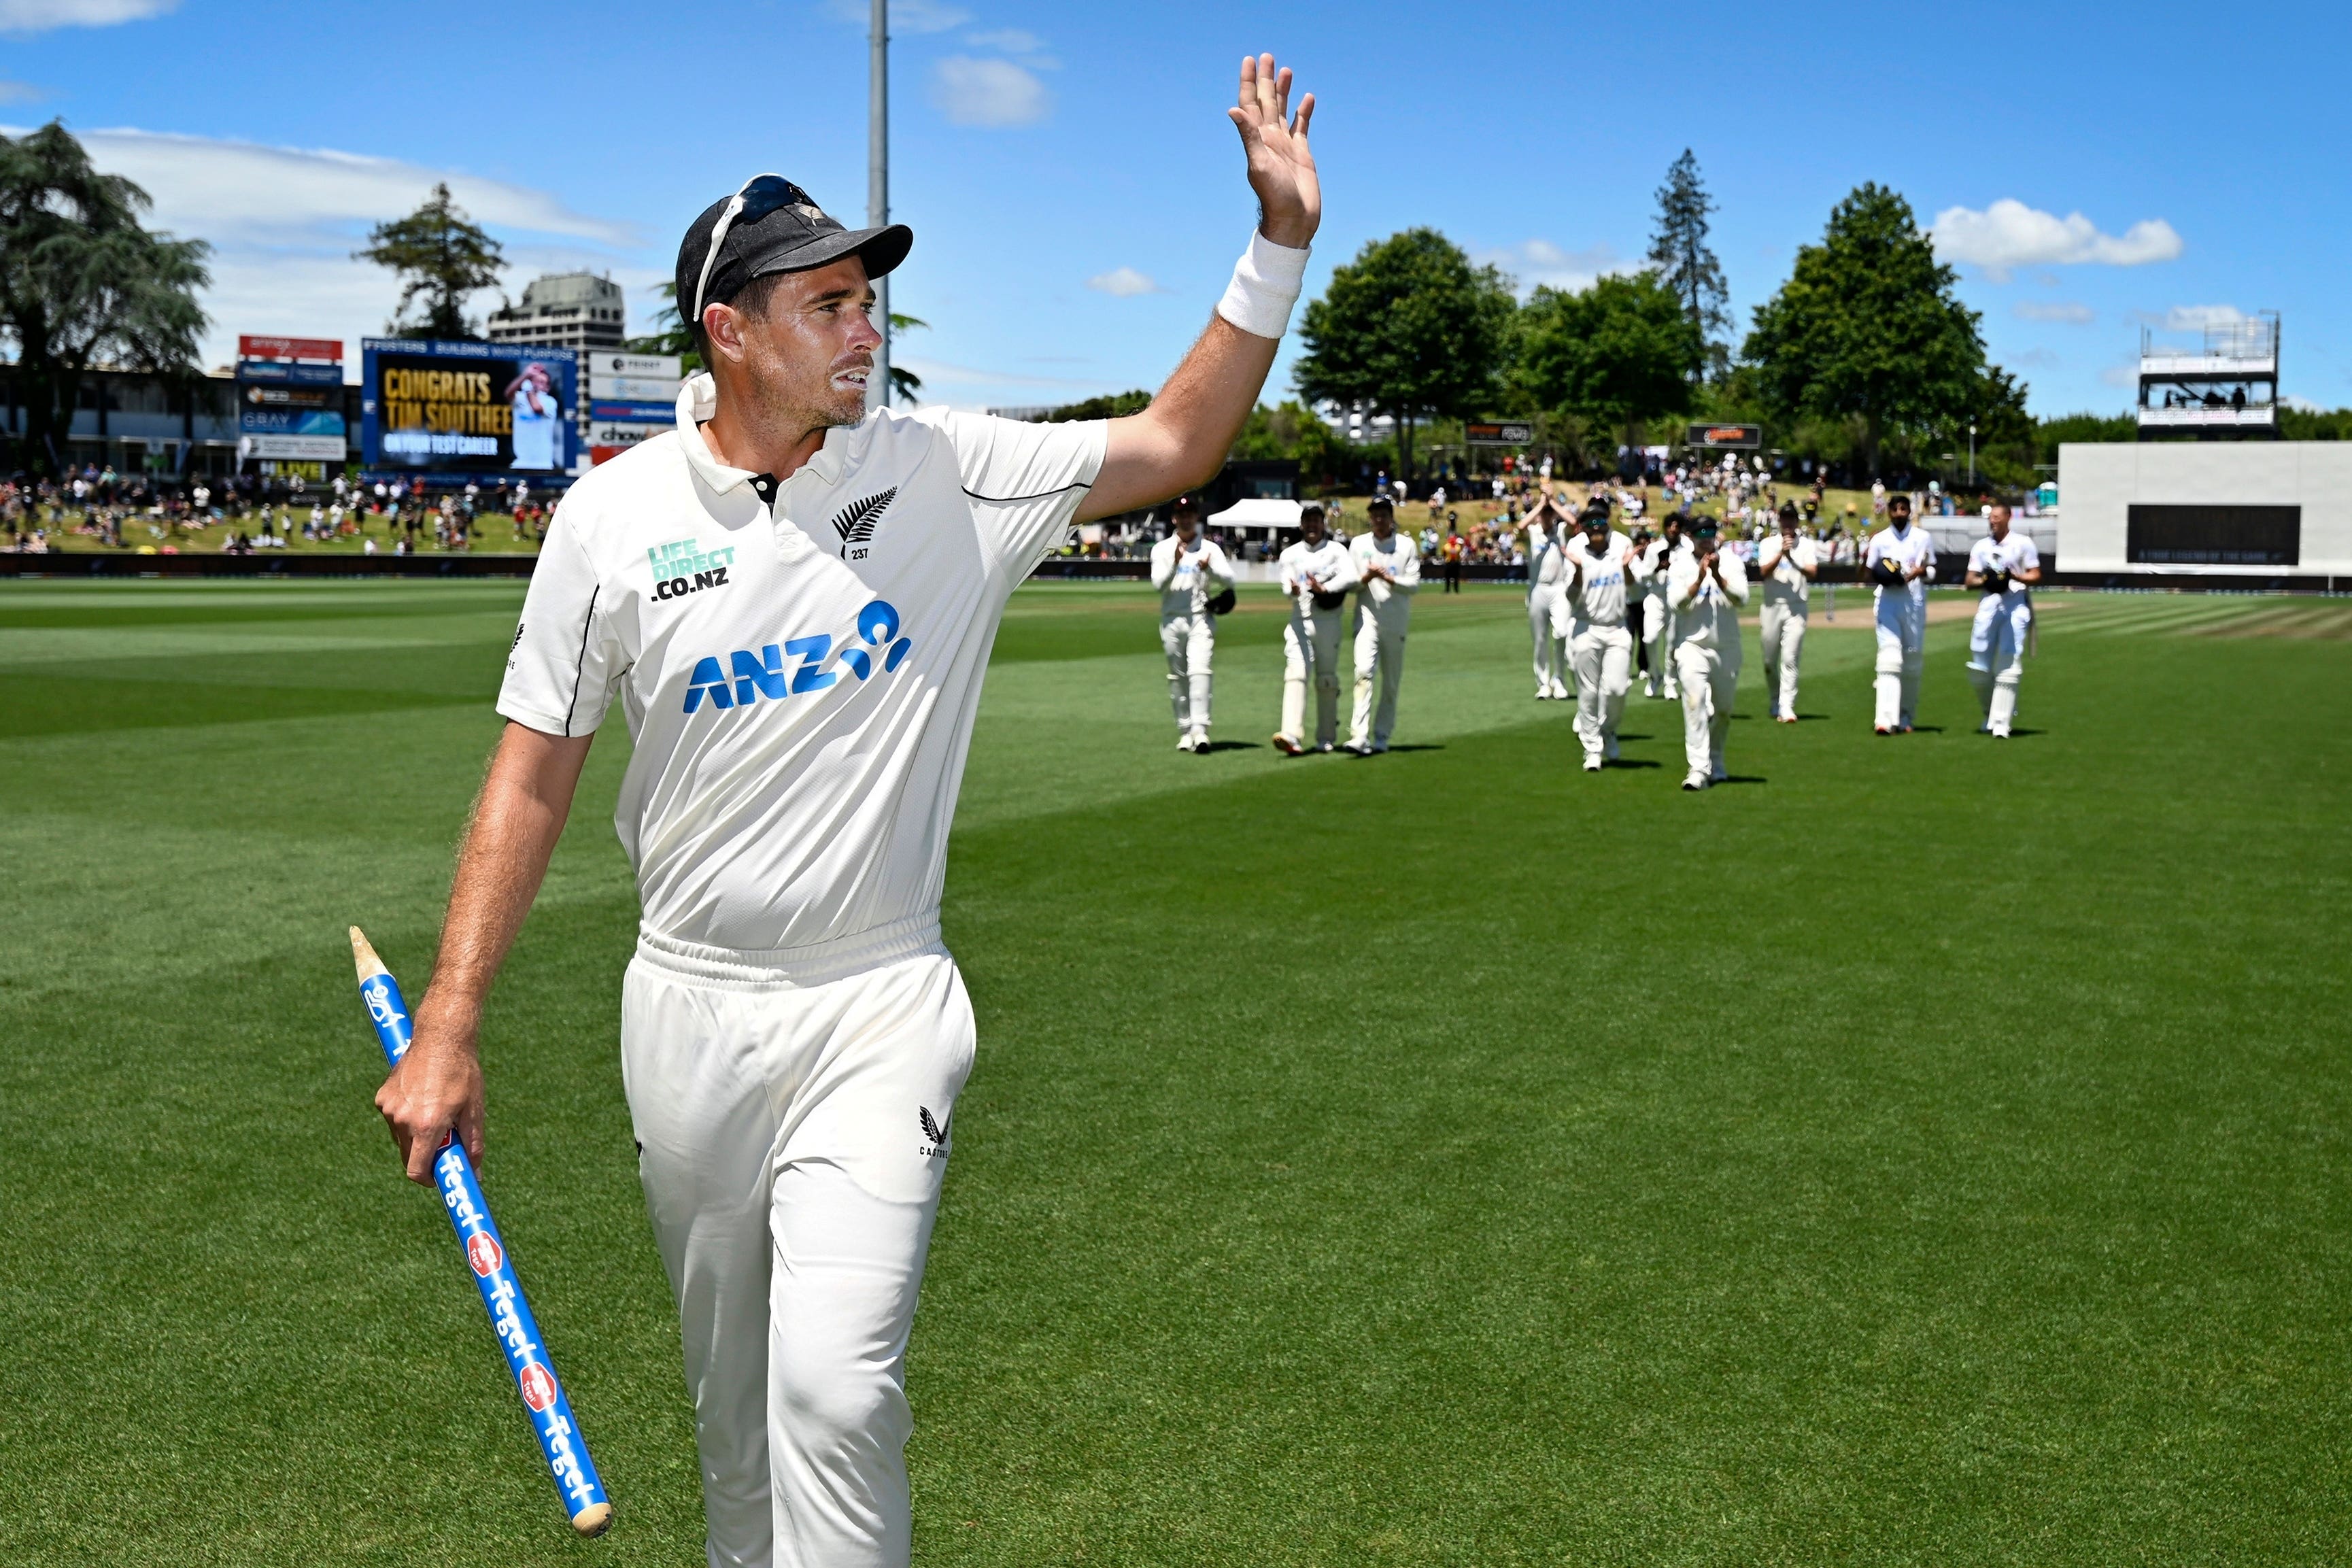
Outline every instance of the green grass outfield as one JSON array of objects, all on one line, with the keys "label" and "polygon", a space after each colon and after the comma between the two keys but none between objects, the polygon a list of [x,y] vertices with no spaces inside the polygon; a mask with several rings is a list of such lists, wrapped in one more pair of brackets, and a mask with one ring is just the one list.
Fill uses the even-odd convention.
[{"label": "green grass outfield", "polygon": [[[1025,589],[997,646],[951,854],[946,921],[982,1027],[911,1357],[919,1561],[926,1564],[2316,1563],[2341,1561],[2352,1510],[2351,605],[2235,598],[2053,595],[2012,743],[1977,737],[1959,623],[1933,629],[1921,735],[1869,735],[1867,626],[1854,595],[1812,633],[1801,726],[1764,722],[1752,642],[1727,789],[1680,794],[1678,712],[1635,699],[1622,769],[1576,772],[1564,705],[1534,703],[1517,591],[1421,598],[1395,754],[1278,760],[1276,602],[1252,592],[1219,650],[1219,752],[1176,752],[1149,596],[1135,587]],[[640,1206],[614,1041],[635,903],[607,819],[626,743],[617,717],[488,1021],[491,1197],[620,1512],[604,1541],[572,1541],[437,1205],[400,1180],[369,1097],[381,1071],[341,932],[360,921],[415,993],[425,979],[453,840],[498,723],[490,710],[519,584],[10,584],[0,595],[0,1563],[699,1563],[698,1495],[672,1311]]]}]

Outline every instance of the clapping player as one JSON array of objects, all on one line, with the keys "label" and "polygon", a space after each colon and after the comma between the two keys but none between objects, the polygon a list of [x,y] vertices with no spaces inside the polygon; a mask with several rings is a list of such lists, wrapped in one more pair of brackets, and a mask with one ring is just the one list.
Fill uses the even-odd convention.
[{"label": "clapping player", "polygon": [[1968,671],[1986,716],[1980,731],[2002,739],[2010,738],[2021,678],[2021,661],[2033,618],[2030,588],[2042,579],[2038,549],[2028,536],[2012,531],[2008,505],[1995,502],[1989,510],[1989,535],[1972,545],[1965,583],[1981,593],[1972,626]]}]

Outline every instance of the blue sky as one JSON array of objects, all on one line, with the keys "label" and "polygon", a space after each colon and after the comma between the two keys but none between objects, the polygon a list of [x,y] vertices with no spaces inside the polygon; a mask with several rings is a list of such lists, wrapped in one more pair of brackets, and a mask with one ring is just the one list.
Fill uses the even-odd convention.
[{"label": "blue sky", "polygon": [[[1741,331],[1852,185],[1873,179],[1903,192],[1958,265],[1995,358],[2028,381],[2037,413],[2124,407],[2142,324],[2181,327],[2235,310],[2284,312],[2283,391],[2325,407],[2352,404],[2352,306],[2342,286],[2352,99],[2336,79],[2352,35],[2343,6],[2079,5],[1736,7],[1675,38],[1675,14],[1600,6],[1169,4],[1062,7],[1006,0],[897,0],[893,214],[918,232],[893,304],[932,323],[900,346],[939,399],[965,405],[1048,403],[1160,381],[1208,315],[1254,214],[1223,108],[1245,49],[1274,49],[1321,100],[1315,137],[1328,202],[1308,292],[1370,238],[1428,224],[1522,280],[1572,284],[1639,260],[1664,168],[1689,145],[1720,205],[1715,236]],[[752,172],[784,171],[850,223],[864,214],[866,51],[858,0],[743,0],[719,7],[173,0],[0,0],[0,125],[26,128],[56,115],[157,198],[157,223],[216,243],[214,362],[245,331],[358,336],[379,329],[395,300],[389,276],[346,258],[371,221],[406,210],[439,177],[508,244],[513,290],[540,270],[588,264],[622,280],[642,325],[687,219]]]}]

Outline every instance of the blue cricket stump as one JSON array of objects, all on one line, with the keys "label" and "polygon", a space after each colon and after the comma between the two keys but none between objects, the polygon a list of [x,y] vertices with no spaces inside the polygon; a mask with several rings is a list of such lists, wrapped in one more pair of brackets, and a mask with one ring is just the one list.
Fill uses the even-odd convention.
[{"label": "blue cricket stump", "polygon": [[[601,1534],[609,1525],[613,1510],[539,1335],[539,1331],[466,1152],[452,1133],[446,1138],[434,1164],[436,1184],[538,1438],[548,1468],[576,1531],[584,1537]],[[410,1047],[410,1021],[399,986],[357,926],[350,931],[361,993],[388,1060],[396,1066]]]}]

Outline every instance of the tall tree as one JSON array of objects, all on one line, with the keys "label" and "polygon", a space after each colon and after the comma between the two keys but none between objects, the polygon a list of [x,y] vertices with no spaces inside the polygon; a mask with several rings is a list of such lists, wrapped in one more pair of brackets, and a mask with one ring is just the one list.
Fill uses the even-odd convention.
[{"label": "tall tree", "polygon": [[1668,170],[1666,183],[1656,191],[1658,212],[1648,258],[1667,286],[1674,291],[1706,347],[1706,364],[1719,376],[1728,366],[1727,336],[1731,328],[1727,289],[1719,262],[1708,245],[1709,216],[1717,205],[1706,191],[1693,151],[1686,149]]},{"label": "tall tree", "polygon": [[147,231],[138,219],[152,205],[145,191],[126,178],[97,173],[78,140],[55,121],[18,139],[0,136],[0,332],[14,342],[17,391],[26,414],[24,461],[32,470],[58,472],[83,375],[100,360],[154,374],[184,377],[194,373],[198,341],[209,322],[194,296],[209,283],[207,243]]},{"label": "tall tree", "polygon": [[[479,322],[466,316],[466,301],[476,291],[496,285],[506,266],[501,246],[457,207],[446,183],[441,183],[414,214],[378,225],[371,232],[369,245],[353,256],[393,269],[403,284],[399,305],[386,331],[396,337],[461,339],[477,335]],[[408,313],[421,295],[424,304],[422,314],[411,320]]]},{"label": "tall tree", "polygon": [[1367,245],[1352,262],[1337,267],[1324,296],[1307,305],[1300,329],[1301,354],[1293,371],[1296,387],[1310,403],[1360,404],[1395,418],[1399,435],[1400,473],[1411,477],[1413,421],[1420,418],[1475,415],[1496,391],[1515,305],[1509,281],[1492,266],[1475,267],[1461,249],[1433,229],[1413,228]]},{"label": "tall tree", "polygon": [[1685,412],[1693,405],[1694,380],[1704,363],[1705,343],[1676,290],[1655,272],[1605,276],[1575,293],[1539,287],[1518,315],[1514,381],[1538,407],[1583,416],[1622,435],[1627,446],[1641,445],[1642,426],[1654,419]]},{"label": "tall tree", "polygon": [[1743,350],[1767,398],[1781,414],[1830,419],[1858,418],[1864,426],[1862,460],[1874,478],[1889,431],[1949,430],[1989,404],[2021,401],[2022,390],[2004,378],[1998,390],[1989,381],[1978,316],[1954,296],[1955,271],[1938,262],[1906,199],[1890,190],[1867,183],[1850,193],[1832,212],[1821,244],[1801,247],[1790,278],[1759,313]]}]

